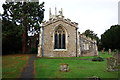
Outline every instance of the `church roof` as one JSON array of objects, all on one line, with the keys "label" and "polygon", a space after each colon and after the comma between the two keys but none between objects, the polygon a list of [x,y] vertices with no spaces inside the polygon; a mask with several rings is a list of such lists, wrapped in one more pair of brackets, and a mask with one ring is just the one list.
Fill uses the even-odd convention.
[{"label": "church roof", "polygon": [[46,22],[45,20],[42,24],[42,26],[47,26],[51,24],[55,23],[59,21],[61,21],[74,27],[78,28],[77,25],[78,27],[78,23],[74,22],[70,22],[72,21],[69,19],[60,18],[58,17],[57,19],[53,19]]}]

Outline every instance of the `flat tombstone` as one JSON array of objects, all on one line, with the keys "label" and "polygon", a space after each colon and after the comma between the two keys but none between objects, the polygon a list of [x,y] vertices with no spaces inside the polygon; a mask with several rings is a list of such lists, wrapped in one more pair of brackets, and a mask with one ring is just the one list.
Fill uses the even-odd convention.
[{"label": "flat tombstone", "polygon": [[95,76],[91,77],[88,77],[88,80],[101,80],[99,77]]},{"label": "flat tombstone", "polygon": [[111,55],[111,49],[109,49],[108,54]]},{"label": "flat tombstone", "polygon": [[68,72],[69,70],[69,65],[65,63],[61,63],[60,66],[60,71]]},{"label": "flat tombstone", "polygon": [[109,71],[118,71],[118,66],[117,59],[113,58],[114,57],[111,57],[107,58],[107,66],[106,70]]}]

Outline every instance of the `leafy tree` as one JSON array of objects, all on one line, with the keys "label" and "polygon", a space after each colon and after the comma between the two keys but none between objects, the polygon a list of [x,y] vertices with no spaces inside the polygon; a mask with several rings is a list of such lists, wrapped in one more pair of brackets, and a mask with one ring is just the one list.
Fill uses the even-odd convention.
[{"label": "leafy tree", "polygon": [[94,31],[88,29],[83,33],[81,33],[87,36],[85,37],[90,37],[91,39],[95,39],[97,42],[97,46],[99,43],[99,39],[97,35],[97,34],[94,33]]},{"label": "leafy tree", "polygon": [[22,35],[23,27],[22,26],[18,26],[14,24],[10,21],[9,21],[4,18],[3,17],[2,24],[2,52],[3,50],[4,54],[13,53],[19,53],[17,52],[21,51],[22,45]]},{"label": "leafy tree", "polygon": [[120,49],[120,25],[114,25],[110,27],[111,28],[107,30],[101,35],[101,39],[102,47],[104,47],[107,51],[109,48],[114,49]]},{"label": "leafy tree", "polygon": [[[26,53],[27,49],[27,43],[28,37],[28,33],[34,34],[39,32],[40,25],[44,17],[44,11],[43,6],[44,8],[44,2],[41,4],[38,3],[40,2],[5,2],[7,3],[3,4],[4,14],[3,12],[2,18],[3,18],[9,22],[11,22],[16,26],[20,26],[24,28],[23,30],[22,39],[23,37],[22,44],[22,53]],[[25,0],[28,1],[30,0]]]}]

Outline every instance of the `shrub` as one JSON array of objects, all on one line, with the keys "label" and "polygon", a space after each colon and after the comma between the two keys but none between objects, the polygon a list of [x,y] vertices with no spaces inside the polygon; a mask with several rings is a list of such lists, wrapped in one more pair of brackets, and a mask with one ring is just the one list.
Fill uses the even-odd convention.
[{"label": "shrub", "polygon": [[103,61],[105,60],[101,57],[96,57],[91,60],[93,61]]},{"label": "shrub", "polygon": [[36,48],[31,48],[30,51],[31,55],[33,53],[36,53]]}]

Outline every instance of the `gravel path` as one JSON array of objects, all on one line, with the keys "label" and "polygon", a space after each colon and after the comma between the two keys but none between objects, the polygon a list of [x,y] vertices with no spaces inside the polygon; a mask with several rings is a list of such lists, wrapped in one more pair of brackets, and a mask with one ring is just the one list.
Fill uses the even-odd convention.
[{"label": "gravel path", "polygon": [[20,78],[34,78],[34,72],[33,74],[34,70],[34,60],[36,59],[36,55],[35,54],[31,54],[30,56],[30,60],[29,58],[28,63],[26,67],[25,66],[21,74]]}]

